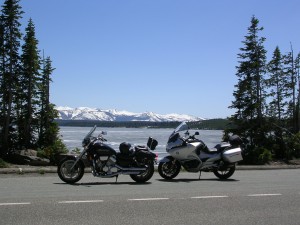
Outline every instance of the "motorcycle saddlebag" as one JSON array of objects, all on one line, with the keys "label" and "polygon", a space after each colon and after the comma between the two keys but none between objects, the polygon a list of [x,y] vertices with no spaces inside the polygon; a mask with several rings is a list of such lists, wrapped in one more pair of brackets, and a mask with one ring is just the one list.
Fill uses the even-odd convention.
[{"label": "motorcycle saddlebag", "polygon": [[140,161],[146,158],[147,159],[154,159],[156,155],[151,152],[143,150],[138,150],[140,151],[136,151],[135,154],[137,160]]},{"label": "motorcycle saddlebag", "polygon": [[224,152],[223,153],[223,157],[224,161],[226,161],[230,163],[233,163],[243,160],[242,156],[242,152],[241,148],[238,147],[238,148],[229,149]]},{"label": "motorcycle saddlebag", "polygon": [[128,155],[130,152],[131,144],[126,142],[123,142],[119,145],[119,149],[122,154]]},{"label": "motorcycle saddlebag", "polygon": [[151,137],[148,138],[147,146],[152,150],[154,150],[156,147],[158,143],[158,141]]}]

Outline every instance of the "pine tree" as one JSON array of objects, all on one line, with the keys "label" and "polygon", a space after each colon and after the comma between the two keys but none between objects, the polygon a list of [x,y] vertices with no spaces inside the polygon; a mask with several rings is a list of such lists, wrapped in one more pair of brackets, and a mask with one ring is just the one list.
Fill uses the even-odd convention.
[{"label": "pine tree", "polygon": [[34,147],[36,142],[36,138],[38,131],[38,115],[40,98],[39,94],[40,72],[40,59],[38,47],[38,41],[35,36],[35,27],[33,23],[32,19],[30,19],[27,26],[25,30],[26,32],[24,39],[24,43],[22,47],[21,63],[22,67],[22,72],[20,78],[20,91],[18,97],[18,108],[19,110],[18,115],[19,143],[20,147],[30,148]]},{"label": "pine tree", "polygon": [[[3,118],[2,111],[3,113],[3,91],[1,90],[4,90],[3,83],[3,78],[5,69],[5,65],[4,48],[4,28],[2,15],[0,15],[0,146],[1,146],[2,138],[1,134],[2,134]],[[0,151],[1,153],[1,150]],[[1,149],[1,147],[0,148]]]},{"label": "pine tree", "polygon": [[50,158],[51,161],[54,161],[54,155],[61,153],[66,153],[67,150],[61,139],[59,137],[59,127],[55,120],[58,116],[58,112],[55,108],[54,104],[51,104],[49,99],[50,95],[50,89],[51,75],[54,70],[50,57],[47,57],[43,62],[41,89],[40,123],[39,134],[39,138],[38,142],[39,146],[43,150],[46,157]]},{"label": "pine tree", "polygon": [[274,140],[272,149],[275,151],[275,156],[278,158],[283,158],[285,154],[286,148],[283,136],[283,129],[286,125],[286,112],[288,105],[287,101],[286,96],[287,89],[286,88],[287,78],[283,71],[283,58],[280,51],[278,45],[273,53],[272,60],[268,64],[268,70],[269,78],[266,83],[269,90],[269,95],[268,95],[271,100],[269,103],[267,113],[270,122],[269,126],[272,131],[275,135],[274,136]]},{"label": "pine tree", "polygon": [[52,68],[52,62],[49,56],[45,59],[43,59],[42,79],[41,80],[41,95],[40,116],[39,139],[39,146],[42,147],[53,145],[54,142],[56,137],[51,136],[51,137],[46,133],[49,132],[50,126],[50,125],[56,117],[55,112],[51,113],[53,110],[49,100],[50,94],[50,89],[51,75],[54,70],[54,68]]},{"label": "pine tree", "polygon": [[294,55],[292,47],[291,46],[291,51],[287,53],[287,54],[283,56],[284,68],[284,73],[287,78],[286,87],[287,89],[286,96],[289,100],[289,105],[286,113],[289,118],[291,122],[290,125],[290,130],[294,133],[298,132],[297,131],[296,112],[296,101],[297,95],[296,97],[297,89],[297,80],[295,68],[295,62]]},{"label": "pine tree", "polygon": [[271,100],[268,105],[268,116],[274,118],[276,118],[276,121],[279,122],[284,118],[284,114],[286,110],[287,104],[285,95],[286,91],[286,85],[287,81],[286,77],[283,72],[283,59],[280,51],[278,45],[273,53],[273,55],[272,59],[268,64],[268,66],[269,78],[266,83],[268,85],[266,85],[270,90],[269,97],[271,97]]},{"label": "pine tree", "polygon": [[296,109],[296,114],[295,112],[296,119],[295,117],[296,128],[295,132],[297,133],[300,132],[300,54],[299,52],[295,60],[295,72],[298,83],[297,84],[297,94]]},{"label": "pine tree", "polygon": [[263,113],[265,109],[265,103],[266,93],[264,89],[265,78],[264,78],[266,71],[266,51],[263,45],[265,38],[263,37],[259,37],[259,32],[263,30],[263,27],[258,27],[259,22],[260,21],[253,16],[251,20],[251,25],[248,29],[248,33],[243,41],[244,47],[240,48],[241,53],[238,54],[239,62],[239,66],[237,66],[237,70],[238,84],[234,86],[236,89],[233,94],[235,98],[230,107],[231,108],[237,109],[236,113],[230,118],[236,126],[235,132],[250,139],[250,144],[255,146],[260,144],[264,140],[263,123],[264,118]]},{"label": "pine tree", "polygon": [[18,78],[20,71],[20,59],[19,55],[20,41],[22,35],[20,31],[20,27],[21,25],[19,21],[21,18],[22,13],[21,8],[19,4],[19,0],[6,0],[1,11],[2,12],[1,19],[3,38],[2,48],[3,52],[1,52],[3,61],[1,68],[2,71],[1,90],[0,90],[2,98],[1,117],[3,118],[1,126],[2,127],[1,134],[1,142],[2,146],[1,153],[3,156],[9,149],[14,147],[15,137],[13,137],[14,131],[14,127],[16,122],[15,101],[15,94],[19,84]]}]

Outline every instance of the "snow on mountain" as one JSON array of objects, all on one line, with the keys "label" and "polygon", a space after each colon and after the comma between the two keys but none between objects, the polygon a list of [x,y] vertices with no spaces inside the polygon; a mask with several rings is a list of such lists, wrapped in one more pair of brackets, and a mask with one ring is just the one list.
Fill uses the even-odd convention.
[{"label": "snow on mountain", "polygon": [[119,111],[114,109],[110,110],[104,110],[96,108],[80,107],[76,108],[64,107],[56,107],[59,113],[59,119],[66,120],[88,120],[111,121],[146,121],[157,122],[180,121],[194,121],[205,120],[199,117],[181,114],[166,114],[164,115],[151,112],[136,113],[125,111]]}]

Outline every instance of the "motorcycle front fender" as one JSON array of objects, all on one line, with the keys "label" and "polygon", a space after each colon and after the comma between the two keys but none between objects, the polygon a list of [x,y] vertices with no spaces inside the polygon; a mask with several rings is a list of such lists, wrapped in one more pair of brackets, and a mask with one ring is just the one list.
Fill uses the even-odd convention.
[{"label": "motorcycle front fender", "polygon": [[61,161],[67,159],[69,159],[77,161],[77,163],[79,163],[83,165],[84,167],[88,167],[89,166],[89,162],[88,161],[85,157],[83,158],[78,159],[79,156],[77,155],[63,155],[60,157],[63,159],[59,161]]},{"label": "motorcycle front fender", "polygon": [[175,159],[171,156],[167,156],[163,158],[158,162],[160,163],[164,163],[169,162]]}]

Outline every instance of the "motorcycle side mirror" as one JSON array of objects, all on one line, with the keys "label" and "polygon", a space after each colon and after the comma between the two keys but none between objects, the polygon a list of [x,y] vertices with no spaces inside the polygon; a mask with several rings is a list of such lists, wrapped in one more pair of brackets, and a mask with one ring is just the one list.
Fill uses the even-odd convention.
[{"label": "motorcycle side mirror", "polygon": [[102,135],[107,135],[107,132],[106,131],[102,131],[101,134]]},{"label": "motorcycle side mirror", "polygon": [[199,135],[199,132],[197,131],[196,130],[195,135]]}]

